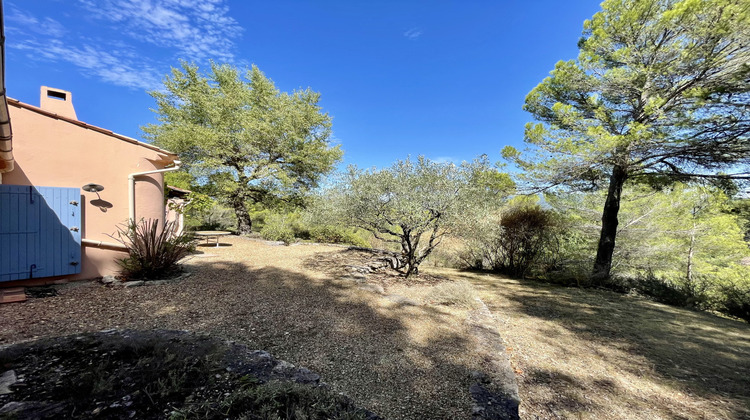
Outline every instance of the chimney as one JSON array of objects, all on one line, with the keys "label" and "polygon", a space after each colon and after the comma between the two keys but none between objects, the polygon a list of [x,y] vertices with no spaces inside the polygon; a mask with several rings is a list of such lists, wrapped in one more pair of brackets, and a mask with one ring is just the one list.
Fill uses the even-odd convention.
[{"label": "chimney", "polygon": [[40,102],[40,108],[46,111],[54,113],[60,116],[78,120],[72,103],[72,93],[68,91],[43,86],[41,87]]}]

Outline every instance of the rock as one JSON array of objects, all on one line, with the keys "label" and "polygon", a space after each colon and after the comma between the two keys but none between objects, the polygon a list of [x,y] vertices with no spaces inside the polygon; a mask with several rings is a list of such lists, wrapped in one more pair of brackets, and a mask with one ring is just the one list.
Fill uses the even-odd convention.
[{"label": "rock", "polygon": [[478,383],[471,385],[469,390],[471,395],[475,402],[472,412],[472,417],[476,419],[499,420],[519,420],[519,401],[512,396],[505,395],[501,393],[492,392]]},{"label": "rock", "polygon": [[123,286],[127,288],[134,287],[142,286],[145,282],[142,280],[138,280],[136,281],[130,281],[123,283]]},{"label": "rock", "polygon": [[420,305],[416,302],[406,297],[399,295],[390,295],[386,296],[386,298],[391,301],[403,306],[418,306]]},{"label": "rock", "polygon": [[358,287],[361,288],[359,289],[371,291],[380,294],[385,294],[385,290],[384,289],[381,285],[371,284],[365,284]]},{"label": "rock", "polygon": [[279,360],[275,367],[274,365],[273,372],[279,373],[295,369],[295,365],[286,361],[282,360]]},{"label": "rock", "polygon": [[373,270],[370,267],[366,266],[348,265],[349,270],[356,273],[360,273],[364,274],[369,273]]},{"label": "rock", "polygon": [[119,282],[119,281],[115,276],[109,275],[105,275],[107,276],[103,276],[100,280],[101,283],[106,285],[113,284]]},{"label": "rock", "polygon": [[14,370],[9,370],[0,375],[0,395],[5,395],[14,392],[9,388],[17,382],[17,378]]},{"label": "rock", "polygon": [[352,274],[345,276],[341,277],[342,280],[352,281],[356,283],[365,283],[366,281],[366,276],[359,274]]},{"label": "rock", "polygon": [[294,375],[295,382],[302,384],[317,384],[320,382],[321,376],[305,368],[299,368]]},{"label": "rock", "polygon": [[150,281],[144,284],[151,285],[164,285],[169,284],[174,282],[174,280],[153,280],[155,281]]},{"label": "rock", "polygon": [[472,415],[474,419],[508,420],[519,419],[519,406],[520,400],[516,378],[506,353],[504,343],[494,327],[496,322],[492,313],[482,300],[477,297],[478,308],[470,313],[467,319],[471,333],[476,338],[477,350],[493,356],[486,360],[489,369],[489,374],[482,372],[472,372],[472,377],[477,383],[472,384],[469,390],[476,405]]},{"label": "rock", "polygon": [[17,402],[13,401],[5,404],[0,409],[0,417],[5,418],[33,419],[54,418],[65,418],[65,403],[57,403],[30,401]]},{"label": "rock", "polygon": [[473,379],[480,383],[482,383],[486,384],[491,382],[491,381],[490,377],[486,374],[482,372],[477,371],[473,371],[471,374],[472,378]]}]

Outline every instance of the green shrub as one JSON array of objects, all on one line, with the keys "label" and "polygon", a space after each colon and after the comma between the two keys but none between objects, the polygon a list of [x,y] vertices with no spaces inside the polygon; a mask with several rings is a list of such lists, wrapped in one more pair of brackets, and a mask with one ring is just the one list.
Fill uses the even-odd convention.
[{"label": "green shrub", "polygon": [[186,233],[176,236],[172,235],[174,224],[169,222],[162,227],[159,226],[159,221],[155,219],[142,220],[138,223],[132,222],[125,227],[118,227],[116,239],[128,248],[128,257],[117,261],[121,268],[121,274],[126,277],[147,280],[166,278],[175,275],[181,271],[178,261],[194,250],[193,237]]},{"label": "green shrub", "polygon": [[254,204],[256,205],[251,206],[251,210],[249,211],[249,215],[252,221],[252,229],[256,232],[260,232],[265,225],[267,219],[272,213],[270,210],[261,208],[259,204]]},{"label": "green shrub", "polygon": [[655,301],[675,306],[685,307],[706,308],[706,299],[703,288],[695,284],[690,285],[683,281],[673,280],[662,277],[660,278],[651,273],[648,273],[643,276],[635,279],[624,280],[624,279],[615,280],[611,280],[608,287],[617,291],[626,292],[634,290],[640,294],[651,298]]},{"label": "green shrub", "polygon": [[294,231],[287,216],[275,214],[272,214],[265,218],[265,223],[260,232],[261,235],[264,239],[274,241],[281,241],[287,244],[289,244],[295,241]]},{"label": "green shrub", "polygon": [[734,284],[720,286],[722,297],[718,303],[718,310],[726,314],[745,320],[746,322],[750,322],[750,286],[744,286],[744,287]]},{"label": "green shrub", "polygon": [[485,268],[517,277],[524,277],[535,264],[550,265],[557,257],[558,239],[562,230],[557,216],[553,211],[543,209],[538,205],[521,204],[509,208],[500,215],[496,214],[486,215],[467,229],[463,236],[468,239],[468,247],[458,256],[468,268]]},{"label": "green shrub", "polygon": [[233,209],[221,205],[217,203],[213,203],[210,207],[199,212],[187,211],[185,220],[186,230],[194,231],[199,230],[234,230],[237,225],[236,217]]},{"label": "green shrub", "polygon": [[[346,244],[363,247],[369,247],[370,243],[364,238],[354,229],[340,226],[324,225],[315,225],[311,226],[305,226],[307,238],[312,241],[321,243],[342,244]],[[304,238],[301,234],[299,236]]]}]

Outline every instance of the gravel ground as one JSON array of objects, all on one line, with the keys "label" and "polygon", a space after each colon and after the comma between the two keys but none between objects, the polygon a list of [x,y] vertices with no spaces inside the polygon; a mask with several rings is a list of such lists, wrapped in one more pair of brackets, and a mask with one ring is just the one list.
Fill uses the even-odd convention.
[{"label": "gravel ground", "polygon": [[[425,275],[406,284],[399,284],[393,274],[366,274],[367,283],[378,286],[370,290],[362,290],[361,276],[347,277],[352,265],[363,264],[366,254],[346,251],[339,247],[316,245],[279,246],[247,238],[230,237],[221,239],[222,247],[198,246],[199,253],[186,259],[185,265],[192,275],[175,283],[131,288],[111,288],[92,282],[79,282],[60,288],[58,297],[31,298],[25,303],[0,305],[0,345],[38,338],[114,328],[191,330],[233,340],[252,348],[265,350],[277,357],[315,371],[336,391],[346,394],[357,404],[390,419],[450,419],[471,418],[472,404],[468,390],[472,382],[472,371],[483,369],[483,357],[465,322],[467,309],[429,304],[429,289],[442,279]],[[378,293],[379,286],[388,295],[398,292],[398,299]]]}]

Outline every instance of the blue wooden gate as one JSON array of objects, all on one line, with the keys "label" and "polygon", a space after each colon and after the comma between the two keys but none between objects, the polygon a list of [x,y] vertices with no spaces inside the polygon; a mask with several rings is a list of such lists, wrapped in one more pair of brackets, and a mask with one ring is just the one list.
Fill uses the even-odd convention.
[{"label": "blue wooden gate", "polygon": [[80,190],[76,188],[42,187],[32,186],[0,185],[0,282],[81,273],[81,235]]}]

